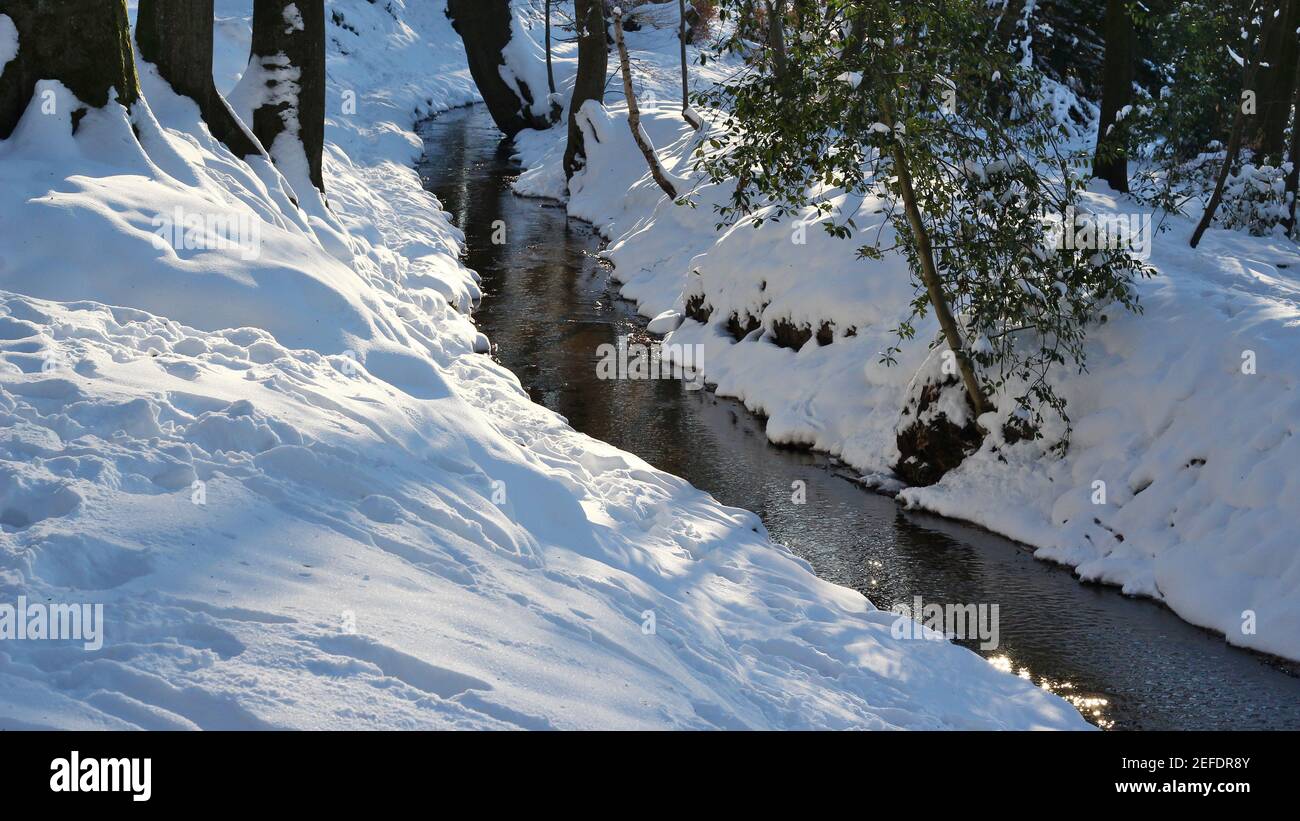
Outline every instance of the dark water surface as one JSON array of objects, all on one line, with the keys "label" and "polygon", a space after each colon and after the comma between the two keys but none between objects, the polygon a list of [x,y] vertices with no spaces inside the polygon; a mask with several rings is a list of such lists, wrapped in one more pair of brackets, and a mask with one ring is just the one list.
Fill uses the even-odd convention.
[{"label": "dark water surface", "polygon": [[[466,263],[482,275],[485,295],[475,319],[495,344],[495,357],[517,374],[534,399],[565,416],[576,429],[637,454],[657,467],[683,477],[726,504],[749,509],[761,516],[772,537],[809,561],[822,578],[857,589],[883,608],[921,596],[927,603],[998,603],[1000,646],[983,654],[1068,698],[1095,724],[1121,729],[1300,728],[1300,679],[1183,621],[1158,604],[1124,597],[1115,589],[1079,583],[1068,570],[1034,559],[1023,547],[979,529],[937,517],[904,512],[890,499],[861,489],[841,474],[849,474],[826,457],[770,446],[759,421],[736,402],[668,380],[600,380],[596,378],[597,347],[625,335],[648,342],[632,305],[616,297],[606,268],[596,257],[602,242],[588,225],[570,219],[556,203],[513,196],[509,183],[520,172],[482,105],[451,111],[421,125],[426,151],[418,168],[427,189],[435,194],[467,236]],[[795,479],[806,482],[807,502],[798,506],[790,500]],[[491,243],[495,220],[505,221],[506,244]]]}]

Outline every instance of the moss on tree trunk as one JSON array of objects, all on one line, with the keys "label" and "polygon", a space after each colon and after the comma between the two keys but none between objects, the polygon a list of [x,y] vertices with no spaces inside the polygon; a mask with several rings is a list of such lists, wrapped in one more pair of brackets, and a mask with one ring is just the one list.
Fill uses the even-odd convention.
[{"label": "moss on tree trunk", "polygon": [[0,75],[0,139],[9,137],[29,104],[38,80],[58,80],[84,104],[96,108],[106,106],[114,92],[119,103],[130,107],[140,96],[125,0],[0,0],[0,13],[10,17],[18,31],[19,50]]}]

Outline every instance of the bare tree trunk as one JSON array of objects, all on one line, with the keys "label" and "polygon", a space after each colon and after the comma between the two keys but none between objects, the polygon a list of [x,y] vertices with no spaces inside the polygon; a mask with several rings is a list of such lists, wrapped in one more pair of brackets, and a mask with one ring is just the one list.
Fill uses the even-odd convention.
[{"label": "bare tree trunk", "polygon": [[912,184],[909,167],[901,145],[896,143],[893,153],[906,215],[915,241],[922,270],[922,278],[927,289],[927,294],[947,343],[955,358],[965,389],[977,416],[992,409],[984,396],[970,359],[965,350],[963,338],[945,296],[934,259],[931,240],[924,225]]},{"label": "bare tree trunk", "polygon": [[786,74],[787,57],[784,31],[786,12],[786,0],[767,0],[766,6],[767,14],[767,36],[768,46],[772,53],[773,69],[775,75],[779,78]]},{"label": "bare tree trunk", "polygon": [[1239,106],[1234,118],[1234,122],[1225,154],[1225,159],[1216,182],[1212,195],[1190,240],[1190,247],[1196,248],[1204,233],[1210,225],[1221,201],[1227,178],[1240,153],[1247,117]]},{"label": "bare tree trunk", "polygon": [[646,160],[653,178],[658,185],[671,199],[676,200],[678,196],[676,189],[665,173],[649,140],[648,136],[641,127],[639,109],[636,102],[632,81],[630,62],[624,39],[621,17],[615,13],[614,20],[615,39],[619,54],[624,90],[628,106],[628,123],[635,141]]},{"label": "bare tree trunk", "polygon": [[545,0],[545,40],[546,62],[549,91],[552,95],[556,93],[556,88],[553,70],[552,61],[551,12],[552,0]]},{"label": "bare tree trunk", "polygon": [[1124,192],[1129,190],[1128,177],[1126,125],[1117,119],[1121,110],[1131,103],[1134,72],[1135,33],[1132,19],[1127,7],[1127,0],[1107,0],[1105,15],[1105,54],[1103,68],[1103,90],[1093,164],[1093,176],[1105,180],[1114,190]]},{"label": "bare tree trunk", "polygon": [[0,12],[11,19],[18,33],[19,47],[17,55],[5,65],[0,76],[0,140],[9,137],[30,103],[38,80],[57,80],[69,89],[82,104],[97,108],[107,105],[114,91],[119,104],[130,107],[140,96],[125,0],[0,0]]},{"label": "bare tree trunk", "polygon": [[[892,157],[905,212],[921,266],[921,278],[945,339],[955,358],[963,384],[976,415],[980,415],[992,409],[985,397],[972,363],[966,351],[962,334],[949,306],[934,259],[933,244],[925,225],[913,184],[908,161],[902,144],[895,141],[892,148]],[[884,124],[894,131],[893,109],[886,100],[881,101],[881,110]]]},{"label": "bare tree trunk", "polygon": [[680,55],[682,82],[682,116],[696,131],[702,127],[702,122],[691,112],[689,94],[689,67],[687,53],[687,40],[688,28],[686,18],[686,0],[679,0],[679,29]]},{"label": "bare tree trunk", "polygon": [[212,76],[214,0],[139,0],[135,38],[142,58],[156,66],[163,79],[179,94],[190,97],[198,104],[202,116],[212,134],[238,156],[261,155],[262,149],[217,90]]},{"label": "bare tree trunk", "polygon": [[325,79],[325,31],[324,0],[255,0],[253,8],[253,27],[249,71],[260,71],[265,80],[266,99],[252,114],[254,134],[278,164],[294,161],[283,153],[293,150],[292,144],[277,146],[277,139],[283,135],[300,142],[305,155],[311,183],[323,193],[322,164],[326,94]]},{"label": "bare tree trunk", "polygon": [[996,25],[996,38],[1000,46],[1008,47],[1015,43],[1018,47],[1020,40],[1023,36],[1020,23],[1024,14],[1025,0],[1007,0]]},{"label": "bare tree trunk", "polygon": [[[503,52],[512,37],[512,13],[509,0],[447,0],[447,14],[463,41],[471,74],[497,126],[509,137],[525,129],[546,129],[552,123],[545,117],[536,115],[531,108],[535,101],[532,91],[522,78],[516,77],[516,86],[512,87],[502,76],[501,69],[505,64]],[[547,48],[548,72],[550,52]]]},{"label": "bare tree trunk", "polygon": [[1293,88],[1295,112],[1291,125],[1291,132],[1289,144],[1288,158],[1291,164],[1291,168],[1286,177],[1285,184],[1285,190],[1289,196],[1288,215],[1286,226],[1288,236],[1293,236],[1296,222],[1297,199],[1300,195],[1300,65],[1297,65],[1297,75],[1293,80]]},{"label": "bare tree trunk", "polygon": [[604,90],[608,68],[608,57],[603,0],[575,0],[575,22],[578,39],[578,67],[569,109],[568,134],[564,163],[566,179],[570,179],[586,159],[582,132],[577,119],[581,108],[588,100],[594,100],[603,104]]},{"label": "bare tree trunk", "polygon": [[[1220,171],[1211,197],[1190,239],[1190,247],[1196,248],[1205,232],[1211,224],[1221,200],[1227,179],[1240,154],[1246,132],[1247,122],[1250,117],[1246,112],[1244,94],[1254,89],[1257,70],[1257,62],[1260,57],[1258,43],[1253,44],[1255,53],[1249,48],[1252,44],[1248,41],[1247,48],[1243,50],[1243,79],[1242,83],[1243,97],[1239,98],[1228,143],[1226,147],[1224,163]],[[1251,21],[1248,15],[1243,28],[1249,30]]]},{"label": "bare tree trunk", "polygon": [[1258,126],[1254,135],[1254,146],[1263,160],[1280,160],[1284,146],[1286,127],[1290,117],[1297,64],[1297,42],[1296,29],[1300,12],[1300,0],[1282,0],[1276,18],[1265,14],[1265,29],[1257,80],[1259,109]]}]

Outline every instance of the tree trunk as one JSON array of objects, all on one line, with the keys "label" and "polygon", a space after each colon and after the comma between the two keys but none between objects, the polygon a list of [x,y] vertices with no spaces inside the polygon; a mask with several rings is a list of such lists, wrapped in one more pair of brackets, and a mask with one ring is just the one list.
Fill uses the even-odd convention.
[{"label": "tree trunk", "polygon": [[773,71],[776,77],[781,78],[786,74],[787,57],[784,31],[786,14],[786,0],[768,0],[766,7],[767,15],[767,43],[771,52]]},{"label": "tree trunk", "polygon": [[1224,162],[1216,182],[1216,186],[1190,241],[1190,247],[1196,248],[1202,236],[1210,225],[1221,201],[1227,178],[1240,153],[1244,135],[1247,116],[1240,105],[1234,117],[1234,123],[1226,149]]},{"label": "tree trunk", "polygon": [[996,25],[996,38],[1000,46],[1008,50],[1014,44],[1018,49],[1023,38],[1027,32],[1023,32],[1020,25],[1024,12],[1025,0],[1007,0]]},{"label": "tree trunk", "polygon": [[928,297],[947,343],[955,358],[966,391],[977,416],[991,410],[980,386],[971,361],[965,350],[963,337],[946,299],[934,259],[931,240],[925,227],[913,187],[908,164],[901,144],[894,143],[893,156],[905,211],[916,245],[921,268],[922,279],[926,287]]},{"label": "tree trunk", "polygon": [[583,137],[577,118],[583,104],[590,100],[602,103],[608,67],[608,54],[606,40],[606,27],[602,0],[575,0],[575,22],[578,38],[578,66],[569,111],[568,138],[564,160],[566,179],[571,178],[585,160]]},{"label": "tree trunk", "polygon": [[503,53],[512,36],[512,14],[509,0],[448,0],[447,13],[464,43],[471,74],[488,109],[499,129],[509,137],[527,128],[544,129],[550,126],[550,121],[533,113],[534,96],[523,78],[516,77],[517,91],[502,77],[501,69],[505,64]]},{"label": "tree trunk", "polygon": [[19,53],[5,65],[0,76],[0,140],[9,137],[31,101],[37,81],[58,80],[85,105],[97,108],[106,106],[114,90],[119,104],[130,107],[140,96],[125,0],[0,0],[0,12],[11,19],[18,33]]},{"label": "tree trunk", "polygon": [[1264,39],[1258,79],[1258,125],[1254,137],[1254,145],[1262,161],[1280,161],[1285,141],[1285,132],[1290,116],[1297,64],[1297,24],[1300,20],[1300,0],[1282,0],[1276,17],[1266,16]]},{"label": "tree trunk", "polygon": [[243,123],[236,117],[225,100],[217,90],[212,76],[214,0],[139,0],[135,38],[142,58],[156,66],[160,74],[177,93],[191,98],[198,104],[202,116],[212,134],[238,156],[261,155],[262,151]]},{"label": "tree trunk", "polygon": [[689,91],[689,73],[687,51],[687,41],[688,29],[686,17],[686,0],[679,0],[679,29],[680,55],[682,82],[682,117],[696,130],[702,127],[702,122],[695,117],[690,108]]},{"label": "tree trunk", "polygon": [[1300,194],[1300,66],[1297,66],[1298,75],[1293,78],[1293,87],[1295,114],[1291,124],[1291,131],[1288,154],[1291,167],[1286,177],[1285,184],[1285,190],[1289,196],[1288,213],[1288,218],[1286,222],[1287,236],[1294,236],[1294,232],[1296,220],[1297,198]]},{"label": "tree trunk", "polygon": [[[1239,98],[1228,143],[1226,147],[1224,163],[1220,171],[1211,197],[1190,239],[1190,247],[1196,248],[1205,232],[1212,223],[1214,216],[1221,201],[1227,179],[1240,153],[1244,140],[1250,115],[1246,113],[1246,106],[1243,98]],[[1243,95],[1256,87],[1257,63],[1260,58],[1260,43],[1248,41],[1243,51],[1242,85]],[[1242,28],[1248,31],[1252,20],[1246,19]]]},{"label": "tree trunk", "polygon": [[635,141],[648,164],[652,177],[659,186],[671,199],[676,200],[678,196],[676,189],[665,173],[649,140],[648,136],[641,127],[639,109],[636,102],[632,81],[630,62],[624,39],[621,17],[615,13],[614,20],[615,38],[620,60],[624,91],[628,106],[628,123]]},{"label": "tree trunk", "polygon": [[556,88],[552,63],[551,10],[552,4],[552,0],[546,0],[545,5],[545,42],[547,74],[549,90],[551,94],[556,94]]},{"label": "tree trunk", "polygon": [[326,93],[325,80],[325,31],[324,0],[255,0],[253,8],[253,27],[249,71],[259,70],[265,78],[265,99],[252,113],[253,132],[278,165],[291,167],[295,159],[287,153],[294,150],[293,143],[277,145],[277,139],[283,136],[300,143],[305,154],[311,183],[323,193],[322,163]]},{"label": "tree trunk", "polygon": [[[956,360],[960,375],[972,407],[978,416],[992,409],[985,397],[972,363],[966,351],[961,331],[952,313],[934,260],[933,245],[925,225],[913,184],[908,161],[902,144],[895,140],[892,147],[892,155],[899,188],[910,230],[916,247],[921,269],[921,278],[945,339]],[[893,111],[888,100],[882,98],[880,108],[884,124],[893,132],[895,127]]]},{"label": "tree trunk", "polygon": [[1128,180],[1126,124],[1116,121],[1120,111],[1131,103],[1134,72],[1135,31],[1127,6],[1128,0],[1107,0],[1105,16],[1105,53],[1103,69],[1103,89],[1096,146],[1093,163],[1093,176],[1105,180],[1115,191],[1129,191]]}]

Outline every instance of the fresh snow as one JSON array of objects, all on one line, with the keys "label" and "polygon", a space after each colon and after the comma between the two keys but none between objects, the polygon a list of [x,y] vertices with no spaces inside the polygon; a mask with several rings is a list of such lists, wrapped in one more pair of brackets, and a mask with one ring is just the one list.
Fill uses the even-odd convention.
[{"label": "fresh snow", "polygon": [[[0,641],[0,728],[1088,728],[1068,703],[946,641],[893,639],[893,619],[855,592],[818,580],[805,562],[769,541],[760,520],[571,427],[527,398],[516,377],[490,360],[468,312],[481,296],[476,276],[457,260],[463,238],[411,168],[421,149],[414,119],[477,99],[460,46],[440,3],[336,0],[330,4],[325,198],[311,195],[297,170],[237,159],[209,135],[191,101],[175,96],[150,66],[140,65],[145,99],[128,114],[116,106],[88,113],[71,136],[72,95],[54,82],[55,115],[31,106],[13,137],[0,143],[0,602],[102,603],[106,622],[102,648],[38,639]],[[248,3],[218,0],[215,74],[222,89],[233,89],[248,60]],[[215,248],[203,229],[167,231],[173,214],[218,218],[240,229],[241,246]]]},{"label": "fresh snow", "polygon": [[[568,212],[593,222],[606,237],[622,292],[648,318],[684,312],[688,298],[701,295],[713,310],[708,325],[687,318],[666,342],[703,346],[703,374],[721,395],[735,397],[767,418],[767,435],[773,442],[813,446],[860,469],[871,485],[898,491],[902,504],[974,522],[1037,548],[1037,556],[1074,567],[1081,579],[1120,586],[1125,593],[1160,599],[1187,621],[1222,632],[1230,643],[1300,660],[1300,555],[1293,535],[1300,530],[1300,395],[1300,281],[1300,254],[1293,243],[1216,229],[1208,232],[1198,251],[1188,248],[1191,220],[1153,213],[1098,183],[1087,193],[1086,205],[1100,214],[1124,214],[1165,224],[1169,230],[1154,237],[1150,261],[1159,274],[1139,284],[1143,316],[1112,307],[1090,332],[1087,373],[1060,368],[1053,379],[1075,426],[1065,458],[1045,453],[1042,443],[1005,444],[996,433],[966,462],[933,487],[903,488],[891,475],[902,411],[916,383],[939,372],[939,355],[927,349],[938,330],[932,315],[920,322],[892,368],[879,362],[914,294],[904,259],[892,254],[879,261],[859,260],[854,251],[869,238],[893,246],[881,201],[832,194],[837,224],[854,219],[854,240],[833,239],[820,222],[742,223],[717,232],[715,206],[730,197],[731,185],[712,185],[691,169],[691,153],[702,138],[680,118],[677,44],[671,29],[628,32],[637,86],[674,104],[642,112],[642,121],[667,169],[688,182],[695,208],[674,206],[654,183],[627,127],[626,106],[612,93],[605,107],[582,111],[590,156],[569,187]],[[564,197],[563,134],[527,131],[516,140],[527,171],[515,185],[521,193]],[[829,322],[834,343],[823,347],[814,338],[796,352],[771,343],[777,321],[816,331]],[[760,319],[761,328],[737,343],[723,327],[731,315]],[[1059,112],[1090,107],[1049,82],[1046,102]],[[692,66],[692,83],[709,83],[730,70],[725,60]],[[1013,410],[1009,402],[984,427],[997,430]],[[965,416],[964,405],[952,391],[949,418]],[[1046,430],[1049,445],[1064,431],[1058,423]]]}]

